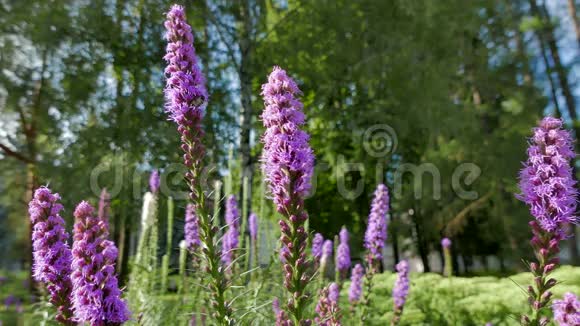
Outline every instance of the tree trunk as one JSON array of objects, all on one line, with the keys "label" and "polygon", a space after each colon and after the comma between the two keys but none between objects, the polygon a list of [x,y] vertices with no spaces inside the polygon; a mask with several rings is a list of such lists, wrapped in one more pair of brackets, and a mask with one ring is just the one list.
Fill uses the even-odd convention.
[{"label": "tree trunk", "polygon": [[[254,50],[251,37],[252,29],[252,20],[249,1],[244,0],[240,2],[240,23],[241,29],[239,38],[240,56],[240,60],[239,73],[241,102],[240,115],[240,145],[241,167],[241,181],[240,196],[242,205],[246,205],[248,214],[251,210],[251,190],[253,178],[253,162],[251,154],[251,145],[252,113],[252,76],[251,69],[252,55]],[[248,194],[246,199],[243,189],[244,179],[247,179],[248,188],[246,193]],[[247,216],[242,216],[243,221],[247,220]],[[248,225],[242,222],[241,225]]]},{"label": "tree trunk", "polygon": [[539,33],[543,34],[549,48],[560,85],[561,91],[567,105],[570,117],[573,121],[577,119],[576,107],[569,83],[566,70],[562,63],[554,33],[554,29],[551,24],[551,20],[548,12],[544,5],[540,9],[537,5],[535,0],[531,0],[530,3],[531,8],[534,15],[539,17],[546,25]]},{"label": "tree trunk", "polygon": [[421,217],[416,205],[415,213],[412,218],[414,225],[417,248],[424,267],[424,272],[430,272],[430,269],[428,255],[428,249],[423,236],[421,224]]},{"label": "tree trunk", "polygon": [[575,2],[574,0],[568,0],[568,5],[570,16],[571,19],[574,26],[576,37],[577,42],[580,47],[580,24],[578,20],[576,11]]}]

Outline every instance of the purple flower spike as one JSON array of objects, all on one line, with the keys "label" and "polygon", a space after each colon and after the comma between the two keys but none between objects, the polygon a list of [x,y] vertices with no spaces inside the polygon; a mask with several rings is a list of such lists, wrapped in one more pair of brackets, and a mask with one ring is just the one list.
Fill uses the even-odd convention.
[{"label": "purple flower spike", "polygon": [[450,248],[452,243],[450,239],[448,238],[443,238],[441,241],[441,243],[442,247],[448,249]]},{"label": "purple flower spike", "polygon": [[226,203],[225,220],[228,226],[228,228],[223,238],[222,247],[222,261],[225,265],[229,265],[233,262],[235,255],[235,250],[238,248],[240,231],[239,220],[240,219],[237,201],[234,195],[230,195]]},{"label": "purple flower spike", "polygon": [[319,316],[315,318],[316,325],[327,326],[341,326],[341,315],[338,303],[340,288],[336,283],[332,283],[327,287],[320,291],[320,297],[315,310]]},{"label": "purple flower spike", "polygon": [[364,274],[364,270],[361,264],[356,264],[352,271],[351,278],[351,284],[349,290],[349,300],[351,304],[355,304],[359,302],[361,298],[362,292],[363,280]]},{"label": "purple flower spike", "polygon": [[367,257],[368,264],[373,268],[382,261],[382,253],[387,237],[387,217],[386,217],[389,207],[389,196],[387,187],[383,184],[379,184],[374,194],[374,198],[371,207],[371,211],[369,215],[364,244],[368,252]]},{"label": "purple flower spike", "polygon": [[[297,99],[300,92],[295,82],[280,67],[275,67],[268,78],[268,82],[262,86],[262,95],[264,99],[265,108],[261,116],[266,130],[262,138],[264,146],[261,161],[264,175],[277,210],[285,218],[279,222],[282,233],[281,238],[282,248],[281,253],[286,253],[287,257],[284,261],[284,284],[291,296],[287,307],[295,322],[299,324],[310,324],[312,321],[303,316],[304,309],[309,295],[304,290],[310,279],[307,274],[309,262],[306,255],[307,235],[304,225],[309,216],[304,208],[304,198],[310,192],[314,161],[313,152],[308,143],[309,137],[307,133],[300,129],[305,123],[302,103]],[[291,320],[284,320],[282,324],[289,324]]]},{"label": "purple flower spike", "polygon": [[158,194],[160,186],[160,178],[159,171],[157,170],[153,170],[150,176],[149,181],[150,191],[154,194]]},{"label": "purple flower spike", "polygon": [[393,291],[394,315],[392,325],[397,325],[400,320],[409,290],[409,280],[408,276],[409,272],[409,267],[408,262],[404,260],[399,262],[396,266],[397,273],[397,279],[394,286]]},{"label": "purple flower spike", "polygon": [[312,241],[312,255],[316,263],[319,263],[322,256],[322,249],[324,242],[324,238],[321,233],[316,233]]},{"label": "purple flower spike", "polygon": [[580,325],[580,302],[576,296],[572,293],[568,292],[564,296],[562,300],[554,300],[552,307],[554,315],[554,320],[561,326],[575,326]]},{"label": "purple flower spike", "polygon": [[573,142],[571,134],[562,128],[562,120],[546,116],[541,122],[539,127],[535,129],[528,152],[528,158],[520,174],[520,187],[522,194],[517,197],[530,206],[530,211],[537,221],[542,229],[549,232],[564,233],[563,225],[577,222],[577,218],[574,214],[577,206],[575,183],[570,162],[576,155],[573,149]]},{"label": "purple flower spike", "polygon": [[396,265],[396,269],[398,274],[397,276],[397,280],[393,289],[393,297],[394,301],[395,309],[402,309],[405,303],[406,299],[409,289],[409,278],[408,280],[409,267],[407,261],[403,260]]},{"label": "purple flower spike", "polygon": [[336,257],[336,266],[339,274],[342,279],[346,278],[351,265],[350,250],[348,242],[349,238],[347,228],[343,227],[339,234],[340,240],[340,244],[338,245]]},{"label": "purple flower spike", "polygon": [[[275,66],[268,78],[268,82],[262,86],[262,93],[266,107],[261,117],[266,130],[263,139],[264,147],[262,159],[262,163],[269,186],[270,191],[280,213],[285,211],[293,198],[303,198],[309,193],[311,185],[310,180],[313,171],[314,161],[314,155],[308,143],[309,138],[308,133],[299,129],[305,122],[302,103],[296,97],[300,92],[295,82],[287,76],[286,72]],[[287,191],[292,188],[292,192]],[[289,188],[290,183],[293,187]]]},{"label": "purple flower spike", "polygon": [[331,240],[325,240],[322,248],[321,267],[321,273],[323,276],[325,272],[328,265],[332,258],[333,250],[333,241]]},{"label": "purple flower spike", "polygon": [[29,205],[29,212],[32,225],[33,266],[33,276],[35,280],[45,283],[50,297],[50,301],[58,310],[56,320],[65,324],[72,324],[72,307],[70,301],[72,286],[70,279],[72,256],[68,243],[68,234],[65,230],[65,223],[60,213],[64,207],[58,202],[61,198],[57,193],[53,194],[47,187],[41,187],[35,191],[34,196]]},{"label": "purple flower spike", "polygon": [[199,237],[199,220],[195,212],[195,207],[191,204],[186,205],[185,226],[184,231],[186,244],[188,250],[193,251],[197,250],[201,244]]},{"label": "purple flower spike", "polygon": [[213,225],[204,201],[204,190],[200,180],[203,171],[201,163],[205,155],[205,148],[202,141],[204,133],[202,126],[202,122],[208,98],[204,77],[198,65],[198,61],[193,44],[194,39],[191,27],[186,20],[184,7],[177,5],[173,5],[167,14],[165,23],[167,44],[165,59],[167,63],[165,71],[166,78],[165,97],[165,111],[169,114],[169,119],[175,122],[181,138],[181,146],[184,164],[187,169],[185,176],[189,189],[189,198],[194,206],[199,218],[200,239],[204,248],[201,256],[207,273],[211,275],[210,282],[210,304],[214,306],[212,315],[215,319],[215,324],[235,323],[232,308],[226,300],[225,294],[230,285],[226,280],[220,262],[222,258],[216,239],[218,228]]},{"label": "purple flower spike", "polygon": [[555,270],[558,264],[559,242],[566,237],[566,229],[569,224],[579,222],[575,214],[577,203],[577,193],[571,165],[571,161],[576,155],[573,149],[573,142],[571,134],[562,128],[562,120],[546,116],[540,123],[538,127],[534,129],[528,150],[528,159],[520,173],[520,180],[519,185],[522,193],[516,196],[529,206],[531,214],[536,219],[528,223],[531,227],[533,236],[531,242],[538,261],[529,264],[530,268],[535,280],[534,284],[536,288],[530,287],[528,291],[528,301],[534,313],[532,319],[524,315],[521,320],[523,325],[537,325],[544,322],[548,323],[547,319],[543,320],[539,311],[550,304],[551,294],[550,289],[556,284],[556,280],[548,277],[551,272]]},{"label": "purple flower spike", "polygon": [[73,285],[72,300],[74,308],[75,320],[79,322],[85,322],[99,326],[126,322],[129,318],[129,311],[126,304],[121,298],[122,293],[119,289],[115,269],[115,263],[118,253],[117,249],[112,241],[107,240],[109,233],[107,227],[108,223],[95,217],[93,207],[83,200],[76,208],[74,212],[75,219],[72,254],[73,256],[71,277]]},{"label": "purple flower spike", "polygon": [[258,218],[256,214],[255,213],[251,213],[248,219],[249,229],[250,236],[253,241],[254,241],[257,239],[258,233]]},{"label": "purple flower spike", "polygon": [[349,241],[349,233],[346,227],[343,226],[341,229],[341,230],[339,233],[339,238],[341,243],[348,243]]},{"label": "purple flower spike", "polygon": [[168,64],[164,72],[167,77],[166,86],[164,91],[166,100],[165,109],[171,120],[176,123],[181,137],[184,163],[188,170],[186,177],[190,190],[190,197],[196,203],[201,192],[197,189],[199,176],[201,172],[201,161],[205,154],[205,149],[201,141],[204,134],[201,124],[208,96],[203,75],[198,65],[196,53],[193,44],[193,36],[191,27],[187,24],[184,7],[177,5],[173,5],[170,10],[165,21],[167,45],[165,59]]}]

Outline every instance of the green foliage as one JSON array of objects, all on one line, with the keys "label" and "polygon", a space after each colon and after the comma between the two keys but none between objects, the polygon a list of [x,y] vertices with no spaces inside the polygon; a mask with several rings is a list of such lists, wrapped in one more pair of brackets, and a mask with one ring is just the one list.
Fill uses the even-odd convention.
[{"label": "green foliage", "polygon": [[[438,274],[425,273],[421,274],[412,274],[409,297],[404,309],[400,325],[483,325],[490,321],[494,325],[519,325],[519,316],[528,310],[527,298],[524,289],[532,280],[531,273],[521,273],[506,278],[484,277],[463,278],[459,277],[445,278]],[[392,304],[391,292],[397,274],[385,273],[375,276],[370,308],[368,325],[385,325],[389,323],[392,316]],[[554,297],[561,297],[564,292],[580,293],[580,267],[562,266],[552,276],[562,282],[554,288]],[[348,308],[348,289],[349,283],[346,283],[341,294],[341,306],[343,310]],[[345,325],[356,325],[356,319],[348,319],[354,314],[345,314]]]}]

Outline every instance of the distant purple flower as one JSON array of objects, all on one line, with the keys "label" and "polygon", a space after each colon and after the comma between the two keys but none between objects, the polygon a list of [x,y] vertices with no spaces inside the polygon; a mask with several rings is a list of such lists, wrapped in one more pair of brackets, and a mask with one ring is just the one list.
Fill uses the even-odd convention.
[{"label": "distant purple flower", "polygon": [[64,207],[59,203],[60,197],[57,193],[53,194],[47,187],[40,187],[35,192],[33,198],[29,204],[29,212],[32,225],[33,267],[33,276],[35,280],[45,283],[50,296],[50,301],[58,310],[56,319],[63,323],[70,323],[73,314],[70,299],[72,288],[71,278],[70,280],[72,256],[68,241],[69,236],[65,229],[65,223],[60,213]]},{"label": "distant purple flower", "polygon": [[569,292],[564,295],[563,300],[554,300],[552,307],[554,315],[554,320],[561,326],[576,326],[580,325],[580,302],[574,293]]},{"label": "distant purple flower", "polygon": [[321,233],[316,233],[312,241],[312,255],[315,261],[315,262],[319,263],[322,256],[322,249],[324,242],[324,238]]},{"label": "distant purple flower", "polygon": [[106,222],[95,217],[93,207],[83,200],[76,208],[74,212],[75,219],[72,254],[73,256],[71,277],[73,285],[73,301],[75,320],[79,322],[88,322],[92,325],[100,326],[115,323],[123,323],[129,319],[129,311],[126,304],[121,298],[122,293],[119,289],[115,269],[115,263],[118,253],[117,249],[112,241],[107,240],[109,234]]},{"label": "distant purple flower", "polygon": [[249,216],[248,220],[250,237],[254,242],[257,238],[258,234],[258,218],[256,214],[255,213],[251,213]]},{"label": "distant purple flower", "polygon": [[17,301],[16,297],[13,294],[9,294],[4,300],[4,304],[6,309],[7,309],[12,305],[16,303]]},{"label": "distant purple flower", "polygon": [[536,219],[541,227],[548,232],[562,233],[565,224],[578,222],[575,214],[577,203],[576,197],[577,192],[570,162],[576,155],[573,149],[573,142],[571,134],[566,130],[562,129],[562,120],[546,116],[541,122],[539,127],[535,129],[528,152],[528,158],[520,174],[520,188],[523,193],[517,197],[530,206],[531,213]]},{"label": "distant purple flower", "polygon": [[315,310],[318,315],[315,319],[316,325],[325,326],[338,326],[342,325],[340,319],[340,310],[338,304],[339,295],[340,287],[335,283],[331,283],[329,286],[321,290],[320,293],[319,300],[315,309]]},{"label": "distant purple flower", "polygon": [[452,242],[451,241],[449,238],[443,238],[441,241],[441,243],[442,247],[447,249],[451,247]]},{"label": "distant purple flower", "polygon": [[324,273],[326,268],[331,260],[333,252],[333,241],[331,240],[325,240],[322,249],[321,265],[322,271],[320,272]]},{"label": "distant purple flower", "polygon": [[165,23],[167,44],[165,60],[168,64],[164,72],[167,77],[166,86],[164,91],[166,100],[165,109],[169,116],[177,125],[181,137],[184,163],[188,170],[185,176],[190,188],[190,198],[197,203],[199,193],[197,189],[201,166],[201,161],[205,154],[205,149],[201,141],[203,136],[202,121],[208,96],[205,86],[205,79],[198,65],[196,53],[193,44],[194,39],[191,27],[186,20],[184,7],[177,5],[173,5],[167,15]]},{"label": "distant purple flower", "polygon": [[272,308],[275,315],[277,315],[281,312],[279,300],[277,297],[275,297],[272,302]]},{"label": "distant purple flower", "polygon": [[340,232],[340,243],[337,248],[336,263],[337,269],[342,278],[346,278],[351,265],[350,249],[349,247],[348,240],[349,238],[347,229],[344,226]]},{"label": "distant purple flower", "polygon": [[231,264],[233,260],[235,255],[235,251],[239,245],[239,234],[240,236],[239,227],[239,214],[238,205],[236,199],[234,195],[230,195],[226,202],[225,219],[228,228],[226,232],[223,237],[222,244],[222,262],[226,265]]},{"label": "distant purple flower", "polygon": [[185,225],[184,229],[186,245],[187,249],[191,251],[195,251],[201,244],[199,236],[199,219],[196,214],[194,205],[188,203],[186,207],[185,221]]},{"label": "distant purple flower", "polygon": [[379,184],[374,194],[374,198],[371,207],[371,211],[369,215],[364,244],[368,252],[367,259],[370,266],[374,266],[383,259],[382,252],[387,236],[387,219],[386,215],[389,208],[389,196],[387,187],[383,184]]},{"label": "distant purple flower", "polygon": [[409,277],[408,279],[409,267],[408,262],[404,260],[399,262],[396,266],[397,273],[397,279],[394,286],[393,291],[394,308],[401,311],[403,309],[409,289]]},{"label": "distant purple flower", "polygon": [[349,241],[349,233],[346,227],[343,226],[341,229],[341,230],[339,233],[340,242],[343,243],[348,243]]},{"label": "distant purple flower", "polygon": [[349,290],[349,300],[352,304],[356,303],[360,300],[362,293],[363,280],[364,274],[364,270],[361,264],[356,264],[352,271],[351,276],[351,282]]},{"label": "distant purple flower", "polygon": [[154,169],[150,175],[149,182],[150,190],[153,194],[157,194],[159,192],[160,184],[160,178],[159,171]]},{"label": "distant purple flower", "polygon": [[332,282],[329,286],[329,293],[328,297],[331,302],[337,304],[338,304],[340,293],[340,287],[337,285],[339,284]]},{"label": "distant purple flower", "polygon": [[294,320],[300,324],[312,322],[302,316],[302,309],[295,309],[291,307],[303,307],[309,294],[303,292],[309,280],[307,268],[309,264],[306,254],[307,236],[304,225],[309,216],[304,208],[304,198],[309,193],[311,186],[311,178],[314,166],[314,157],[313,152],[308,143],[309,135],[300,128],[305,124],[305,117],[302,104],[298,98],[300,91],[294,81],[280,67],[275,67],[268,77],[268,82],[262,86],[262,95],[264,99],[265,108],[261,116],[263,124],[266,129],[262,139],[264,146],[261,159],[263,172],[278,212],[285,218],[280,221],[282,247],[286,247],[288,255],[284,263],[284,284],[287,290],[292,294],[288,306],[293,315]]}]

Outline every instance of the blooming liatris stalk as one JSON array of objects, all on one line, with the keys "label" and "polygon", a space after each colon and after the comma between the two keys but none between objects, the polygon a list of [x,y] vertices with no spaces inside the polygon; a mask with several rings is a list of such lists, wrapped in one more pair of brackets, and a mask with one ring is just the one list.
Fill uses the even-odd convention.
[{"label": "blooming liatris stalk", "polygon": [[230,195],[226,202],[225,219],[228,228],[226,232],[223,237],[222,244],[222,261],[226,266],[230,265],[233,261],[235,257],[235,252],[239,245],[239,234],[240,236],[239,227],[240,229],[239,222],[240,216],[236,199],[234,195]]},{"label": "blooming liatris stalk", "polygon": [[170,117],[177,125],[181,137],[184,162],[188,170],[186,177],[191,191],[190,195],[195,203],[202,194],[198,183],[199,174],[201,171],[201,161],[206,151],[201,141],[204,133],[201,124],[208,96],[203,75],[197,63],[197,58],[193,44],[193,36],[191,28],[186,22],[184,7],[175,4],[167,15],[165,26],[167,30],[166,37],[168,41],[167,52],[164,58],[168,64],[165,70],[167,81],[165,92],[166,101],[165,108]]},{"label": "blooming liatris stalk", "polygon": [[79,322],[86,322],[97,326],[123,323],[129,319],[129,311],[126,304],[121,298],[121,294],[115,273],[115,263],[118,253],[117,249],[112,241],[107,240],[109,233],[106,222],[94,216],[94,208],[83,200],[76,208],[74,213],[75,219],[72,255],[73,255],[71,276],[73,287],[72,291],[75,320]]},{"label": "blooming liatris stalk", "polygon": [[340,243],[338,246],[336,256],[336,268],[338,272],[341,279],[345,279],[347,277],[351,264],[350,250],[348,242],[349,238],[348,230],[344,226],[339,233]]},{"label": "blooming liatris stalk", "polygon": [[399,262],[396,266],[397,274],[397,279],[393,288],[394,315],[390,325],[396,325],[399,323],[403,310],[409,290],[409,280],[408,276],[409,272],[409,266],[407,261],[404,260]]},{"label": "blooming liatris stalk", "polygon": [[195,209],[193,204],[189,204],[186,206],[185,223],[184,230],[186,247],[188,250],[193,252],[197,250],[201,244],[199,237],[199,219],[195,213]]},{"label": "blooming liatris stalk", "polygon": [[444,272],[443,274],[448,277],[450,277],[451,276],[453,272],[451,252],[451,247],[452,241],[448,238],[444,238],[440,241],[443,249],[444,255]]},{"label": "blooming liatris stalk", "polygon": [[351,275],[351,282],[349,290],[349,301],[353,306],[360,301],[362,293],[363,280],[364,274],[364,270],[361,264],[356,264],[353,269]]},{"label": "blooming liatris stalk", "polygon": [[387,238],[387,214],[389,207],[389,196],[387,187],[383,184],[379,184],[374,193],[374,198],[371,205],[371,210],[368,219],[367,228],[365,233],[364,244],[367,251],[366,256],[367,268],[363,305],[363,310],[361,316],[363,323],[367,317],[367,310],[370,305],[370,294],[372,290],[373,280],[373,275],[378,272],[383,258],[382,252]]},{"label": "blooming liatris stalk", "polygon": [[572,293],[569,292],[564,294],[563,300],[554,300],[552,308],[554,315],[554,320],[561,326],[575,326],[580,325],[580,302],[576,296]]},{"label": "blooming liatris stalk", "polygon": [[151,174],[150,175],[149,182],[150,192],[156,195],[158,194],[160,186],[160,176],[158,170],[153,170]]},{"label": "blooming liatris stalk", "polygon": [[249,216],[248,220],[250,237],[253,240],[251,241],[255,241],[257,240],[258,232],[258,218],[256,214],[255,213],[251,213]]},{"label": "blooming liatris stalk", "polygon": [[547,277],[558,265],[559,242],[565,238],[566,227],[571,223],[576,223],[578,218],[574,215],[577,203],[575,184],[570,161],[576,156],[573,150],[573,142],[570,133],[562,128],[562,121],[556,118],[546,117],[541,121],[539,126],[533,130],[533,134],[528,151],[528,160],[524,163],[524,167],[520,173],[520,180],[519,185],[522,193],[516,196],[530,206],[530,211],[536,220],[530,222],[533,235],[531,242],[537,261],[530,263],[530,269],[534,277],[534,286],[528,286],[528,300],[534,313],[530,316],[522,315],[522,325],[541,325],[549,323],[547,316],[542,316],[542,309],[550,304],[552,294],[549,290],[558,282],[554,279]]},{"label": "blooming liatris stalk", "polygon": [[33,269],[33,276],[35,280],[46,284],[51,303],[58,309],[56,320],[64,324],[75,324],[72,320],[73,313],[70,300],[72,285],[70,278],[72,257],[70,248],[68,244],[68,235],[65,229],[65,223],[60,213],[64,207],[58,202],[60,198],[58,194],[53,194],[47,187],[41,187],[35,191],[34,195],[29,205],[29,212],[32,225]]},{"label": "blooming liatris stalk", "polygon": [[316,307],[316,311],[318,315],[315,319],[316,325],[325,326],[341,326],[341,316],[339,307],[338,303],[340,290],[339,286],[335,283],[331,283],[328,287],[325,288],[320,291],[320,297]]},{"label": "blooming liatris stalk", "polygon": [[203,189],[200,180],[202,169],[201,163],[205,153],[205,148],[202,143],[203,132],[202,121],[208,96],[203,75],[197,63],[197,59],[193,43],[193,36],[191,28],[186,21],[184,7],[175,4],[167,14],[167,18],[165,22],[167,45],[165,59],[168,64],[164,72],[167,77],[166,86],[164,91],[166,100],[165,108],[171,120],[175,122],[181,137],[184,164],[188,170],[185,177],[190,190],[190,196],[199,220],[200,239],[203,248],[202,255],[207,272],[210,276],[210,295],[213,308],[213,315],[216,319],[217,324],[223,325],[234,323],[231,306],[226,300],[226,294],[229,284],[225,279],[221,264],[221,254],[215,238],[219,228],[213,224],[205,204]]},{"label": "blooming liatris stalk", "polygon": [[294,324],[311,324],[311,320],[304,317],[304,311],[309,295],[304,291],[310,279],[307,273],[309,263],[306,255],[307,233],[304,226],[308,216],[304,206],[304,198],[310,192],[314,161],[314,155],[308,143],[309,137],[307,133],[300,129],[305,123],[305,117],[302,104],[297,97],[300,92],[295,82],[287,76],[286,72],[275,66],[268,78],[268,82],[262,86],[262,95],[264,99],[265,108],[261,116],[266,131],[262,139],[264,146],[262,157],[262,168],[277,210],[284,217],[279,223],[282,231],[281,240],[282,246],[288,249],[288,257],[283,264],[285,288],[292,294],[288,304],[288,310],[293,319]]},{"label": "blooming liatris stalk", "polygon": [[333,241],[331,240],[325,240],[323,245],[322,248],[322,254],[320,268],[321,277],[324,277],[325,274],[328,266],[331,260],[333,252]]},{"label": "blooming liatris stalk", "polygon": [[374,198],[372,204],[365,235],[364,244],[367,251],[367,262],[372,272],[375,272],[383,258],[382,253],[387,237],[387,219],[386,215],[389,208],[389,196],[387,187],[383,184],[379,184],[374,194]]},{"label": "blooming liatris stalk", "polygon": [[318,233],[316,233],[312,241],[312,246],[311,250],[314,261],[318,265],[322,256],[322,249],[324,242],[324,238],[322,234]]}]

